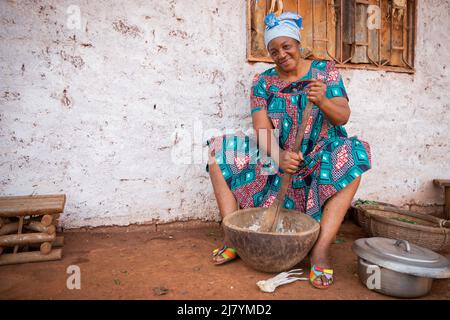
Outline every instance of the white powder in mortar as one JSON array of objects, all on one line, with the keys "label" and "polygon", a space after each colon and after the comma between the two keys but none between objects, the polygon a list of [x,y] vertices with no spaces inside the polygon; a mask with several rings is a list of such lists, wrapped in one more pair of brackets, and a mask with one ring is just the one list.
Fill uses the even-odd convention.
[{"label": "white powder in mortar", "polygon": [[249,230],[254,231],[259,231],[260,227],[259,221],[256,221],[255,223],[248,227]]},{"label": "white powder in mortar", "polygon": [[[275,229],[275,232],[278,233],[296,233],[296,231],[294,230],[286,230],[284,227],[283,219],[282,221],[281,219]],[[248,227],[249,230],[257,232],[260,231],[260,227],[261,227],[260,223],[260,219],[257,219],[253,224]]]}]

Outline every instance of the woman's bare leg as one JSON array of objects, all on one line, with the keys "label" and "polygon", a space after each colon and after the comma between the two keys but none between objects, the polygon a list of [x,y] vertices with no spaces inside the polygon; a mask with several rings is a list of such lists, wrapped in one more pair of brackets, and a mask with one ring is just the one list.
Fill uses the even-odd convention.
[{"label": "woman's bare leg", "polygon": [[330,253],[330,247],[333,242],[343,220],[345,215],[358,188],[360,183],[361,177],[359,176],[347,186],[334,195],[326,202],[320,224],[321,224],[321,229],[318,240],[316,242],[311,252],[311,264],[316,264],[321,267],[327,268],[331,267],[329,251]]},{"label": "woman's bare leg", "polygon": [[237,202],[233,194],[227,184],[224,178],[220,168],[216,162],[214,157],[210,156],[209,159],[209,168],[210,176],[214,191],[215,196],[219,209],[220,213],[223,219],[227,214],[234,212],[238,209]]},{"label": "woman's bare leg", "polygon": [[[222,218],[238,209],[238,205],[236,200],[225,180],[218,164],[216,163],[215,158],[210,155],[208,165],[209,163],[209,169],[211,180],[213,187],[215,196],[219,209]],[[223,263],[226,259],[220,254],[213,257],[214,263],[219,264]]]}]

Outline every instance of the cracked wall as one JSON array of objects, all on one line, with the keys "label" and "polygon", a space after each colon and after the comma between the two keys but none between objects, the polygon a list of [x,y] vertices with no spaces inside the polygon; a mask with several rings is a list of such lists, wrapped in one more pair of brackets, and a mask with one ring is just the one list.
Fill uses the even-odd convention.
[{"label": "cracked wall", "polygon": [[[271,66],[263,63],[252,64],[246,63],[245,1],[174,1],[82,1],[77,4],[81,21],[72,21],[77,12],[72,1],[5,1],[0,1],[0,65],[2,77],[0,88],[0,195],[66,193],[68,198],[62,222],[65,227],[72,227],[171,221],[195,219],[218,220],[219,216],[212,189],[202,158],[202,147],[212,128],[219,130],[248,128],[251,124],[248,95],[253,75]],[[341,70],[349,93],[352,116],[346,130],[371,144],[374,168],[364,176],[357,197],[434,209],[443,203],[442,191],[431,184],[432,178],[450,178],[449,52],[450,1],[419,3],[416,55],[416,71],[415,75],[356,70]],[[174,146],[182,149],[174,163]],[[191,139],[182,133],[201,133]],[[187,158],[194,164],[183,164]]]}]

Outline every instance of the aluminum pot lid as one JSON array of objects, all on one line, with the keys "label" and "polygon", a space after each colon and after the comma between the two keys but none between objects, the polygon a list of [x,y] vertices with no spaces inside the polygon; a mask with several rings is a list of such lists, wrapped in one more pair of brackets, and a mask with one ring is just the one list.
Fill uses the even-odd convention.
[{"label": "aluminum pot lid", "polygon": [[354,242],[352,249],[355,254],[369,262],[391,270],[403,273],[422,277],[439,278],[450,278],[450,260],[445,257],[430,250],[411,243],[405,240],[399,240],[377,237],[359,239]]}]

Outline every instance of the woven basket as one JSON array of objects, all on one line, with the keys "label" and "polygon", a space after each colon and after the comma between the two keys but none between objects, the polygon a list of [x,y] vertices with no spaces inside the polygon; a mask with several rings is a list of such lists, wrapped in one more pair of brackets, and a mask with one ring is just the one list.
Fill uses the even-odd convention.
[{"label": "woven basket", "polygon": [[398,208],[397,206],[387,203],[374,201],[370,201],[370,204],[358,204],[358,201],[354,201],[351,206],[353,218],[359,226],[363,228],[364,230],[368,230],[368,224],[369,220],[365,213],[366,208],[367,209],[372,209],[383,208],[387,207]]},{"label": "woven basket", "polygon": [[366,219],[364,229],[371,236],[405,240],[418,245],[435,251],[439,251],[450,245],[450,221],[441,219],[435,217],[393,207],[376,206],[376,208],[362,208],[363,214]]}]

